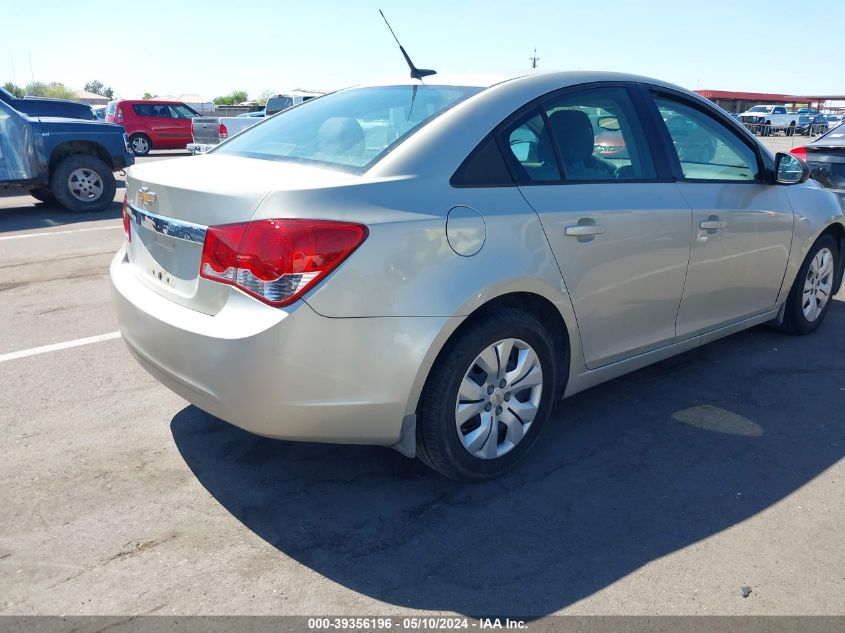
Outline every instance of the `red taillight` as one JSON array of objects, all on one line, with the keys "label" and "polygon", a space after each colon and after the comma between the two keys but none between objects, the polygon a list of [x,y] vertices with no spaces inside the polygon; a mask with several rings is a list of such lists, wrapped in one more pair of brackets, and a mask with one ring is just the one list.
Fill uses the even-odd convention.
[{"label": "red taillight", "polygon": [[790,152],[797,157],[806,162],[807,156],[806,147],[797,147],[791,149]]},{"label": "red taillight", "polygon": [[125,236],[127,241],[131,241],[131,219],[129,213],[128,204],[128,200],[125,192],[122,207],[123,225]]},{"label": "red taillight", "polygon": [[235,286],[273,306],[285,306],[297,300],[335,268],[359,246],[368,235],[367,227],[359,224],[319,220],[288,219],[284,220],[275,219],[207,228],[199,272],[203,278]]},{"label": "red taillight", "polygon": [[117,119],[118,121],[123,120],[124,116],[124,114],[122,108],[118,107],[117,110]]},{"label": "red taillight", "polygon": [[228,137],[228,132],[226,127],[223,123],[219,123],[218,130],[219,138],[223,139]]}]

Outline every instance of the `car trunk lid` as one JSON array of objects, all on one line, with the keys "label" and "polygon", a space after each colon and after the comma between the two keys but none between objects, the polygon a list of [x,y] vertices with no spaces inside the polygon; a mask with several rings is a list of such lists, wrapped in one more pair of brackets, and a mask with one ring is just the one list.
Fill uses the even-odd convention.
[{"label": "car trunk lid", "polygon": [[131,236],[127,249],[129,261],[142,281],[159,294],[177,303],[208,314],[214,314],[222,308],[231,291],[230,287],[199,276],[202,249],[207,227],[249,221],[264,198],[272,191],[316,186],[356,177],[337,171],[287,163],[251,159],[228,155],[209,154],[194,157],[144,163],[129,170],[126,187]]}]

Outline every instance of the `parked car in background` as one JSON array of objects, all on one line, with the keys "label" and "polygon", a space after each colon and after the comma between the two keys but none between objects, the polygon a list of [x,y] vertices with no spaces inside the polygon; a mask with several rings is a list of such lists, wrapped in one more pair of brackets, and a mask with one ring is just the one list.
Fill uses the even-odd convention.
[{"label": "parked car in background", "polygon": [[778,131],[783,131],[786,135],[791,136],[798,125],[799,114],[789,112],[785,106],[775,105],[757,105],[740,114],[740,120],[756,134],[761,135],[768,135]]},{"label": "parked car in background", "polygon": [[[188,151],[192,154],[204,153],[226,139],[260,122],[265,117],[261,116],[246,116],[242,115],[227,117],[195,117],[192,122],[192,142],[187,145]],[[257,113],[245,113],[252,115]]]},{"label": "parked car in background", "polygon": [[182,102],[154,100],[113,100],[107,106],[105,121],[123,125],[129,137],[130,148],[136,156],[145,156],[153,149],[184,149],[192,140],[192,120],[200,114]]},{"label": "parked car in background", "polygon": [[93,108],[96,117],[100,120],[105,120],[106,111],[108,106],[99,106]]},{"label": "parked car in background", "polygon": [[29,116],[38,117],[57,117],[87,120],[97,120],[96,116],[90,105],[81,102],[59,99],[55,99],[40,97],[29,97],[19,98],[0,87],[0,100],[20,112]]},{"label": "parked car in background", "polygon": [[279,112],[300,104],[312,99],[323,95],[325,93],[317,92],[296,90],[288,93],[277,94],[269,98],[265,106],[266,116],[271,116]]},{"label": "parked car in background", "polygon": [[81,212],[102,210],[113,202],[116,186],[113,172],[132,165],[134,158],[128,148],[128,140],[122,127],[105,123],[54,117],[29,117],[19,112],[4,101],[0,101],[0,189],[16,189],[26,191],[40,201],[57,202],[69,210]]},{"label": "parked car in background", "polygon": [[[822,323],[842,280],[845,222],[838,199],[811,181],[806,164],[792,154],[773,154],[742,126],[695,93],[655,80],[615,73],[539,73],[492,85],[432,77],[342,90],[270,117],[202,156],[135,165],[127,174],[124,242],[109,268],[122,338],[143,367],[173,391],[216,417],[265,437],[392,446],[455,479],[482,479],[500,475],[526,454],[559,398],[766,321],[794,334],[809,334]],[[624,137],[625,155],[597,156],[594,122]]]},{"label": "parked car in background", "polygon": [[186,147],[193,154],[204,153],[226,139],[257,123],[264,118],[322,95],[323,93],[300,91],[293,91],[289,93],[275,95],[269,98],[263,111],[244,113],[231,117],[198,117],[193,120],[192,132],[193,142]]},{"label": "parked car in background", "polygon": [[828,120],[826,116],[817,112],[807,112],[799,114],[798,121],[795,131],[798,134],[808,136],[814,136],[828,131]]},{"label": "parked car in background", "polygon": [[799,157],[808,164],[812,177],[823,186],[835,192],[845,204],[845,127],[833,128],[825,134],[805,146],[793,148],[790,153]]},{"label": "parked car in background", "polygon": [[833,129],[837,127],[843,123],[843,115],[827,115],[827,121],[829,129]]}]

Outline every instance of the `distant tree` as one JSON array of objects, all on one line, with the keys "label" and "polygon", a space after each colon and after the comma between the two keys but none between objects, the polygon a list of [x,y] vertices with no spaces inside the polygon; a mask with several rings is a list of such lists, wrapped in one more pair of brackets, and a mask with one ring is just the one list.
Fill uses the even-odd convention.
[{"label": "distant tree", "polygon": [[61,99],[76,99],[76,95],[74,91],[59,82],[51,82],[46,84],[42,82],[32,82],[26,85],[25,92],[27,95],[47,97]]},{"label": "distant tree", "polygon": [[256,100],[259,105],[265,106],[270,97],[274,96],[276,94],[273,90],[266,89],[260,93]]},{"label": "distant tree", "polygon": [[19,98],[25,96],[25,90],[19,86],[11,82],[6,82],[2,87],[7,91]]},{"label": "distant tree", "polygon": [[145,100],[150,100],[155,98],[155,95],[152,94],[148,92],[144,92],[142,99]]},{"label": "distant tree", "polygon": [[240,90],[236,90],[227,95],[215,97],[213,101],[215,105],[235,105],[248,100],[248,95],[246,91]]},{"label": "distant tree", "polygon": [[113,90],[111,87],[105,86],[99,80],[95,80],[85,84],[84,89],[86,91],[106,97],[110,99],[113,97]]}]

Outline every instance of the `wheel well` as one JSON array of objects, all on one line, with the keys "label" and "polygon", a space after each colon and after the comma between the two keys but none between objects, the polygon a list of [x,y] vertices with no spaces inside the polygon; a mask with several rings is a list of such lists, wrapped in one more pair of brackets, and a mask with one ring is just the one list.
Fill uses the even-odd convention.
[{"label": "wheel well", "polygon": [[554,347],[553,351],[555,359],[560,361],[556,375],[555,395],[562,396],[569,371],[570,353],[570,333],[560,312],[551,301],[540,295],[530,292],[513,292],[496,297],[485,303],[474,310],[449,337],[441,349],[441,355],[461,333],[472,326],[477,321],[493,310],[503,307],[509,307],[531,315],[547,327],[548,333],[552,338]]},{"label": "wheel well", "polygon": [[51,154],[49,165],[49,170],[51,174],[60,161],[71,155],[78,154],[86,154],[95,156],[110,166],[112,165],[112,159],[109,153],[103,146],[91,141],[68,141],[57,146]]},{"label": "wheel well", "polygon": [[839,269],[836,274],[837,276],[834,284],[833,293],[836,294],[840,290],[843,279],[843,273],[845,273],[845,229],[840,223],[834,223],[823,231],[820,236],[827,235],[831,235],[837,240],[838,250],[838,254],[840,261]]}]

